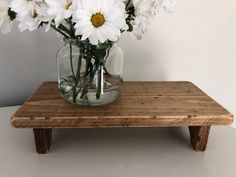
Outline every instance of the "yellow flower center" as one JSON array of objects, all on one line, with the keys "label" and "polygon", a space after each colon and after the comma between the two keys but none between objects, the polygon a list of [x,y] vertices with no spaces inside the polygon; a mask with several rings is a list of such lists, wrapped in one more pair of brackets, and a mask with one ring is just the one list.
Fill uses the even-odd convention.
[{"label": "yellow flower center", "polygon": [[33,9],[32,16],[34,19],[38,17],[38,14],[35,9],[34,11]]},{"label": "yellow flower center", "polygon": [[96,28],[101,26],[105,23],[105,19],[103,15],[101,13],[97,13],[93,15],[92,14],[91,21],[94,27],[96,27]]},{"label": "yellow flower center", "polygon": [[68,0],[65,8],[68,10],[71,6],[72,4],[72,1],[70,0],[69,1]]}]

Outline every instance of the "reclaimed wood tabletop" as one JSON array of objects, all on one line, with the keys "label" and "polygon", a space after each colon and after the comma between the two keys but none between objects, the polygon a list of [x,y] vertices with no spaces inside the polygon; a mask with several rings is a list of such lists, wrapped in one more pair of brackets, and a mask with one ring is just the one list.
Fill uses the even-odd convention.
[{"label": "reclaimed wood tabletop", "polygon": [[12,125],[17,128],[33,128],[34,130],[36,145],[41,146],[41,151],[38,146],[37,151],[43,153],[49,149],[50,145],[52,128],[95,128],[99,127],[103,128],[108,127],[135,127],[188,126],[190,131],[190,136],[191,142],[195,150],[204,151],[206,147],[210,126],[215,125],[230,125],[233,121],[233,115],[222,106],[211,98],[191,82],[183,81],[171,81],[151,82],[133,81],[125,82],[121,94],[117,100],[111,104],[99,107],[85,107],[73,105],[64,100],[58,91],[57,82],[44,82],[39,88],[19,109],[11,118]]}]

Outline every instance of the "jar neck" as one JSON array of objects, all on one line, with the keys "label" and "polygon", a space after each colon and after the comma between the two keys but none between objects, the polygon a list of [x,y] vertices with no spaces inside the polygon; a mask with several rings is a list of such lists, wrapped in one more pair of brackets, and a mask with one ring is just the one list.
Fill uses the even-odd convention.
[{"label": "jar neck", "polygon": [[69,38],[63,38],[64,44],[66,45],[70,44],[75,45],[80,45],[80,44],[82,41],[78,38],[79,39]]},{"label": "jar neck", "polygon": [[79,47],[84,46],[91,46],[91,48],[94,48],[99,50],[100,49],[105,49],[109,47],[107,46],[111,46],[117,43],[119,41],[112,42],[114,41],[108,41],[108,40],[103,43],[99,43],[96,45],[92,45],[87,38],[87,40],[80,40],[78,37],[77,39],[71,38],[64,38],[63,40],[65,45],[66,45],[70,44],[75,45]]}]

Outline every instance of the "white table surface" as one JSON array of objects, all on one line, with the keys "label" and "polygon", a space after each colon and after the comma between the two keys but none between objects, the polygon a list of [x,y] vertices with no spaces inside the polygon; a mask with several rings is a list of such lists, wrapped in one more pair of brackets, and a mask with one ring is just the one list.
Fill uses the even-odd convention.
[{"label": "white table surface", "polygon": [[0,108],[0,177],[236,177],[236,131],[232,128],[228,126],[224,127],[213,127],[211,130],[207,150],[204,152],[196,152],[191,148],[187,128],[128,128],[106,129],[56,129],[53,133],[53,142],[50,153],[45,155],[40,155],[36,153],[34,143],[33,134],[31,129],[16,129],[11,127],[10,122],[10,116],[15,112],[18,107],[8,107],[6,108]]}]

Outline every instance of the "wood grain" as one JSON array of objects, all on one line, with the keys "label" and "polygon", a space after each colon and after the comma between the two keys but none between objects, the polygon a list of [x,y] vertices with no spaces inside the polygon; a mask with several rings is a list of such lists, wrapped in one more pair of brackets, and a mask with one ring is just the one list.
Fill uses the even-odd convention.
[{"label": "wood grain", "polygon": [[233,118],[232,114],[190,82],[125,82],[120,96],[117,101],[107,106],[90,108],[72,105],[66,102],[58,92],[57,82],[45,82],[40,87],[19,109],[12,117],[11,122],[14,127],[19,128],[81,128],[104,127],[148,127],[171,126],[199,126],[222,125],[227,125],[233,123]]},{"label": "wood grain", "polygon": [[209,133],[210,131],[210,126],[191,126],[189,127],[190,137],[190,141],[194,150],[199,151],[205,151],[207,145]]},{"label": "wood grain", "polygon": [[33,130],[34,134],[36,149],[37,152],[41,154],[44,154],[48,152],[50,148],[52,140],[52,129],[36,129],[34,128]]}]

